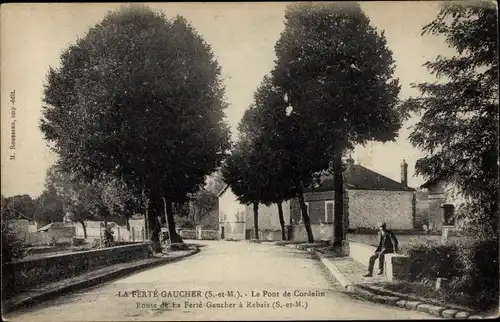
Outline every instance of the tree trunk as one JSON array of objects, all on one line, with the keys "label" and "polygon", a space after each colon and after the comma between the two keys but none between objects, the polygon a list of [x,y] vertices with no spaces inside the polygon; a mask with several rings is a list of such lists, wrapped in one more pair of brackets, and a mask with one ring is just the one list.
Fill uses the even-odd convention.
[{"label": "tree trunk", "polygon": [[131,232],[130,231],[130,227],[129,218],[130,217],[126,216],[126,227],[127,231]]},{"label": "tree trunk", "polygon": [[84,238],[87,239],[87,234],[85,222],[86,221],[82,220],[80,222],[82,226],[84,234]]},{"label": "tree trunk", "polygon": [[169,236],[171,243],[183,243],[182,237],[177,234],[176,229],[173,211],[173,206],[171,201],[167,199],[163,198],[165,204],[166,212],[166,222],[168,226]]},{"label": "tree trunk", "polygon": [[342,155],[340,152],[335,155],[333,167],[334,167],[334,215],[333,238],[333,242],[332,247],[339,251],[342,245],[342,240],[344,240],[344,204],[343,181],[343,174]]},{"label": "tree trunk", "polygon": [[259,240],[259,235],[258,218],[258,206],[259,206],[258,202],[254,202],[253,204],[254,220],[254,238],[258,240]]},{"label": "tree trunk", "polygon": [[299,190],[298,197],[302,215],[302,217],[307,234],[309,243],[313,243],[314,242],[314,238],[311,227],[310,219],[307,211],[307,207],[305,203],[303,194],[302,189],[300,186]]},{"label": "tree trunk", "polygon": [[278,208],[279,219],[281,228],[282,236],[282,240],[286,240],[285,222],[283,213],[282,202],[278,202],[277,204]]},{"label": "tree trunk", "polygon": [[150,241],[151,241],[153,249],[157,253],[161,252],[161,246],[159,241],[160,225],[158,221],[157,214],[157,199],[152,196],[149,197],[147,216],[147,221],[149,230],[148,232]]}]

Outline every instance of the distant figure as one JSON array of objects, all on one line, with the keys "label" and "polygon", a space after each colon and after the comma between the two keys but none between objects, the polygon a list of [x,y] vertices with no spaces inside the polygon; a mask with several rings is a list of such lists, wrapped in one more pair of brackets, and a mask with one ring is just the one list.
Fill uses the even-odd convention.
[{"label": "distant figure", "polygon": [[368,273],[363,277],[371,277],[373,270],[375,261],[378,257],[379,261],[379,268],[378,275],[382,275],[384,268],[384,258],[385,254],[397,252],[398,250],[398,242],[395,236],[391,231],[386,229],[386,224],[383,222],[378,225],[379,227],[378,238],[379,236],[379,244],[374,254],[370,257],[369,262]]},{"label": "distant figure", "polygon": [[106,247],[110,247],[113,245],[114,241],[114,232],[112,231],[110,226],[107,226],[104,232],[105,241],[105,245]]}]

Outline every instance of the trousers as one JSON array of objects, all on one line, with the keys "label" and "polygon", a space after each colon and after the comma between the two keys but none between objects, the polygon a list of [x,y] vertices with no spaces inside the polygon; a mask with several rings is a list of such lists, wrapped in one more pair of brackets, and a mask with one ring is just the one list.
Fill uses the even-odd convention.
[{"label": "trousers", "polygon": [[374,267],[375,261],[378,257],[379,261],[379,270],[383,271],[384,267],[384,260],[385,254],[392,253],[391,251],[385,250],[381,250],[383,251],[376,252],[370,257],[369,261],[369,265],[368,270],[370,273],[372,272]]}]

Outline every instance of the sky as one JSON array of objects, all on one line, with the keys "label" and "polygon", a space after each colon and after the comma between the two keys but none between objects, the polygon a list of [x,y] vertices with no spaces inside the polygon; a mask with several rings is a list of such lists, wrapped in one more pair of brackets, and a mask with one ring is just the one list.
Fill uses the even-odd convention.
[{"label": "sky", "polygon": [[[1,191],[4,196],[28,193],[34,198],[43,191],[46,171],[58,157],[49,150],[38,127],[41,112],[43,89],[49,67],[58,67],[61,52],[86,34],[89,28],[102,20],[108,11],[119,8],[121,4],[43,3],[37,4],[9,4],[1,6],[1,120]],[[252,102],[254,92],[264,77],[272,69],[275,57],[274,46],[284,28],[284,12],[287,2],[251,3],[152,3],[147,5],[155,9],[163,10],[169,18],[179,15],[184,16],[204,38],[211,47],[221,67],[226,89],[226,101],[230,104],[225,114],[234,134],[244,112]],[[439,11],[439,3],[428,1],[412,2],[365,2],[360,4],[375,28],[385,31],[388,47],[393,53],[397,66],[394,76],[400,79],[401,89],[400,98],[419,95],[409,84],[436,80],[422,65],[428,60],[432,60],[438,55],[450,55],[454,53],[441,38],[421,35],[422,26],[433,20]],[[417,121],[413,118],[403,125],[396,142],[382,144],[373,142],[363,147],[357,147],[352,156],[356,162],[392,179],[400,181],[400,163],[404,158],[408,164],[409,186],[417,187],[424,182],[423,178],[414,176],[415,161],[426,154],[412,146],[408,139],[409,127]],[[15,148],[11,149],[13,123],[15,130]],[[15,107],[15,117],[10,114]]]}]

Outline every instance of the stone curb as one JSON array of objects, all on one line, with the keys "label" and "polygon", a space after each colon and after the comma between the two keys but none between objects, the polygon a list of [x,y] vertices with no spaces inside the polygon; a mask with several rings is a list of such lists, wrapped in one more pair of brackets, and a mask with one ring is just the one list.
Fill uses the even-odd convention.
[{"label": "stone curb", "polygon": [[390,296],[378,295],[364,288],[362,288],[356,285],[339,270],[334,263],[328,260],[327,258],[317,251],[313,250],[314,255],[320,260],[330,273],[348,292],[356,294],[363,298],[374,302],[408,309],[429,314],[433,316],[451,319],[482,319],[486,318],[476,313],[456,310],[454,309],[427,303],[420,301],[409,301],[398,296]]},{"label": "stone curb", "polygon": [[93,277],[87,280],[77,282],[38,294],[34,296],[28,297],[13,303],[4,304],[2,310],[2,314],[23,308],[28,306],[32,306],[41,302],[54,298],[63,294],[79,290],[93,286],[125,276],[133,272],[135,273],[144,270],[172,262],[175,262],[189,256],[191,256],[200,252],[200,248],[195,246],[190,252],[176,257],[164,258],[160,258],[156,261],[120,269]]}]

